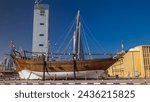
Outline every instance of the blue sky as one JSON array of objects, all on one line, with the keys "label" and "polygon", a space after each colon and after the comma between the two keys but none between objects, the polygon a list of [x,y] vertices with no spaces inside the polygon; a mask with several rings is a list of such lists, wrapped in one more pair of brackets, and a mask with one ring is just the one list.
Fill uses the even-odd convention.
[{"label": "blue sky", "polygon": [[[150,0],[43,0],[43,3],[50,4],[50,37],[52,45],[57,39],[66,29],[70,23],[74,18],[76,14],[78,9],[80,9],[82,17],[94,35],[95,37],[106,50],[109,53],[116,53],[117,49],[121,51],[121,41],[123,41],[126,50],[132,47],[139,45],[145,45],[150,44]],[[10,52],[9,45],[9,41],[14,41],[18,48],[21,47],[24,49],[31,50],[32,40],[33,18],[33,10],[34,0],[0,0],[0,60],[3,56],[3,54]]]}]

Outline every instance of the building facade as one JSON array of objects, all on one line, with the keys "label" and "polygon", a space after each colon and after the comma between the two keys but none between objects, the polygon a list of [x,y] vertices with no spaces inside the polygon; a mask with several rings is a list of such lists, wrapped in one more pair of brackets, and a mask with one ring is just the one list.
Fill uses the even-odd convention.
[{"label": "building facade", "polygon": [[49,5],[45,4],[40,4],[38,3],[34,5],[34,16],[33,29],[33,33],[32,48],[32,52],[35,52],[46,53],[48,48],[49,34]]},{"label": "building facade", "polygon": [[111,76],[117,76],[127,78],[150,78],[150,45],[146,45],[142,46],[138,46],[129,50],[130,51],[126,52],[124,56],[122,57],[108,69],[108,74]]},{"label": "building facade", "polygon": [[0,64],[0,72],[13,72],[15,69],[15,64],[13,63],[13,59],[9,57],[5,57]]}]

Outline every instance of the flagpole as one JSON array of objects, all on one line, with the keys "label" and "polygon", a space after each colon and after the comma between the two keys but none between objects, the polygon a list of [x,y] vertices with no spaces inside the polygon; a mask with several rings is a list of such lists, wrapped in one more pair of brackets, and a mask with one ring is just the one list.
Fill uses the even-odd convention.
[{"label": "flagpole", "polygon": [[124,51],[124,46],[123,41],[122,39],[121,44],[122,51]]}]

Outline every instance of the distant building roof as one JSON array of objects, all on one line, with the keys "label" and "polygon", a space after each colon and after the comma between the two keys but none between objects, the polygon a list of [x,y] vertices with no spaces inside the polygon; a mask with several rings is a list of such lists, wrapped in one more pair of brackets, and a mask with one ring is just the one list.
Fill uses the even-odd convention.
[{"label": "distant building roof", "polygon": [[133,48],[129,49],[129,51],[140,51],[140,47],[145,46],[143,47],[149,46],[150,46],[150,45],[141,45],[137,46]]},{"label": "distant building roof", "polygon": [[139,45],[138,47],[135,47],[128,50],[130,51],[140,51]]}]

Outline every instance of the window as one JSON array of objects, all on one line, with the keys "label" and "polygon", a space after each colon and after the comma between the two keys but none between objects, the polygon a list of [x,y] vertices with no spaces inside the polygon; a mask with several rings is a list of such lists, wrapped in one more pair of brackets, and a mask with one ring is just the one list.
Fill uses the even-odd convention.
[{"label": "window", "polygon": [[44,14],[41,14],[39,15],[44,16]]},{"label": "window", "polygon": [[40,25],[44,25],[44,23],[40,23]]},{"label": "window", "polygon": [[39,34],[39,36],[44,36],[44,34]]},{"label": "window", "polygon": [[44,46],[44,44],[39,44],[39,46]]},{"label": "window", "polygon": [[45,15],[45,10],[40,10],[40,15],[43,16]]}]

